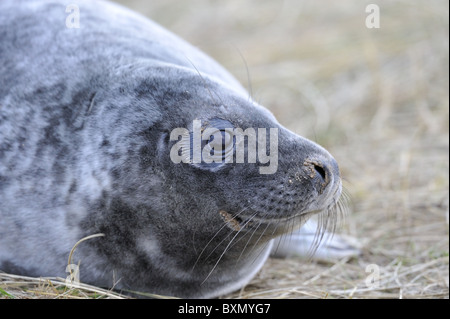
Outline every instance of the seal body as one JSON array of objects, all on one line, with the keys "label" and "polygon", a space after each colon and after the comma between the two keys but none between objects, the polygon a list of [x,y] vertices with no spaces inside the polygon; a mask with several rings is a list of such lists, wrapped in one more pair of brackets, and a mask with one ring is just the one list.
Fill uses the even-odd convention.
[{"label": "seal body", "polygon": [[[271,113],[253,101],[237,81],[212,59],[151,21],[115,4],[98,1],[71,1],[79,11],[79,27],[68,26],[67,19],[71,12],[59,1],[20,1],[2,0],[0,7],[0,270],[30,276],[66,276],[67,257],[76,242],[89,235],[104,234],[79,244],[71,260],[80,266],[80,281],[100,286],[184,297],[215,297],[242,287],[254,276],[269,255],[273,238],[297,229],[312,215],[322,211],[330,212],[342,191],[338,166],[330,154],[320,146],[289,131],[278,123]],[[226,129],[269,128],[277,130],[276,170],[268,174],[261,174],[262,161],[194,163],[189,154],[186,161],[175,163],[169,154],[177,141],[170,137],[176,127],[192,133],[194,121],[201,121],[203,130],[214,125],[223,135]],[[265,140],[268,151],[270,145],[268,136]]]}]

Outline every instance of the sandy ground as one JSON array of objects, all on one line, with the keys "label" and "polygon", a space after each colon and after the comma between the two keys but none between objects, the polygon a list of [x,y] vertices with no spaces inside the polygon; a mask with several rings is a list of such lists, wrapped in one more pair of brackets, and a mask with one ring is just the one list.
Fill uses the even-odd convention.
[{"label": "sandy ground", "polygon": [[[283,1],[239,0],[215,1],[199,0],[181,1],[169,0],[137,1],[119,1],[153,19],[211,55],[228,69],[250,90],[253,97],[272,111],[282,124],[301,135],[314,140],[328,149],[339,162],[346,187],[351,196],[348,217],[339,232],[356,237],[361,244],[363,253],[360,257],[327,263],[295,259],[269,261],[249,285],[225,298],[449,298],[449,230],[448,217],[449,195],[449,25],[448,1],[376,1],[380,9],[380,28],[366,28],[366,5],[374,1],[348,0],[344,2],[287,0]],[[55,298],[62,291],[49,282],[20,291],[15,289],[27,284],[26,279],[0,278],[0,287],[12,296],[30,298],[42,296]],[[79,292],[63,296],[90,296]]]}]

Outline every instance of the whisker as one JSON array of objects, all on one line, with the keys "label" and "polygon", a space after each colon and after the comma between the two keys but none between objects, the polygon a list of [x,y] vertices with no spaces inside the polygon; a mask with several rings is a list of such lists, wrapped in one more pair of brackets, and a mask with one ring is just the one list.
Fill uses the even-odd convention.
[{"label": "whisker", "polygon": [[317,226],[313,241],[310,248],[309,249],[307,255],[309,259],[311,259],[320,246],[323,240],[324,235],[328,226],[328,210],[326,210],[318,214],[317,221]]},{"label": "whisker", "polygon": [[[260,220],[258,226],[256,226],[246,243],[239,256],[236,261],[236,266],[238,262],[247,248],[251,240],[258,229],[262,223],[262,220]],[[257,214],[256,212],[255,214],[252,218],[256,216]]]},{"label": "whisker", "polygon": [[[202,250],[199,255],[191,270],[192,271],[194,270],[200,259],[207,248],[210,244],[226,226],[227,228],[228,226],[224,221],[224,223],[220,228],[208,242]],[[205,257],[206,261],[216,249],[231,235],[233,231],[231,229],[229,233],[229,234],[222,239],[219,244],[217,244],[215,248],[211,251],[209,255]],[[235,217],[239,217],[239,215],[243,213],[248,207],[247,207],[243,209],[237,214],[233,216]]]},{"label": "whisker", "polygon": [[238,47],[235,47],[243,62],[246,70],[247,78],[247,82],[248,87],[249,95],[248,99],[249,101],[253,99],[253,90],[251,80],[251,78],[247,62],[241,51],[240,51]]},{"label": "whisker", "polygon": [[[308,254],[312,259],[312,257],[320,246],[324,241],[328,241],[332,239],[338,228],[341,228],[345,221],[345,217],[347,214],[348,204],[351,200],[351,196],[347,189],[343,185],[342,187],[341,195],[338,200],[333,206],[318,214],[318,220],[316,232],[313,241],[309,250]],[[325,233],[327,235],[324,239]]]},{"label": "whisker", "polygon": [[[256,248],[259,242],[267,230],[268,226],[269,228],[270,223],[267,223],[266,227],[265,228],[262,232],[261,234],[253,245],[253,246],[249,252],[249,254],[253,254],[253,252]],[[262,222],[261,220],[259,224],[257,227],[257,229],[261,226]]]},{"label": "whisker", "polygon": [[[251,240],[257,229],[258,228],[255,228],[252,233],[248,239],[236,261],[235,265],[236,267],[239,261],[246,249],[248,245]],[[235,241],[235,242],[230,248],[234,247],[243,237],[242,237]],[[250,223],[251,221],[258,213],[254,213],[249,220]]]},{"label": "whisker", "polygon": [[[250,221],[246,221],[246,222],[240,230],[236,232],[236,233],[227,245],[222,253],[219,257],[217,261],[209,273],[206,277],[202,282],[201,285],[204,284],[211,275],[216,268],[219,263],[222,259],[225,254],[228,250],[233,241],[240,233],[245,227],[248,223]],[[216,246],[215,250],[220,244]],[[223,242],[222,240],[221,244]]]},{"label": "whisker", "polygon": [[250,264],[251,265],[253,265],[255,262],[259,257],[264,250],[265,250],[267,246],[270,242],[271,241],[267,241],[266,243],[262,245],[259,251],[255,256],[253,260]]},{"label": "whisker", "polygon": [[[199,70],[197,68],[191,60],[186,56],[185,57],[193,67],[196,71],[204,84],[204,86],[208,91],[211,98],[216,104],[217,102],[214,98],[212,92],[206,84],[206,82]],[[221,105],[225,105],[221,98],[220,97],[216,92],[214,92],[219,101],[220,101]]]}]

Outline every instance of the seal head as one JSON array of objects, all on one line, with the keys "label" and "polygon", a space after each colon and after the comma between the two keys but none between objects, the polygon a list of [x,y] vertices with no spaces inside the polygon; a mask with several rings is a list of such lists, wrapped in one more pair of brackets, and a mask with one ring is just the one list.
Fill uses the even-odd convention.
[{"label": "seal head", "polygon": [[74,1],[84,15],[77,30],[60,25],[66,8],[58,1],[27,1],[16,7],[15,1],[4,0],[0,3],[1,56],[0,75],[0,203],[0,270],[36,276],[65,276],[68,252],[79,239],[97,233],[105,235],[84,242],[78,246],[73,256],[74,263],[80,262],[80,277],[83,282],[106,287],[184,297],[215,297],[242,287],[254,276],[268,256],[273,238],[291,232],[302,225],[311,215],[331,209],[337,203],[341,190],[339,168],[332,156],[320,146],[291,132],[278,123],[270,112],[253,101],[232,76],[210,58],[152,22],[119,6],[105,2]]}]

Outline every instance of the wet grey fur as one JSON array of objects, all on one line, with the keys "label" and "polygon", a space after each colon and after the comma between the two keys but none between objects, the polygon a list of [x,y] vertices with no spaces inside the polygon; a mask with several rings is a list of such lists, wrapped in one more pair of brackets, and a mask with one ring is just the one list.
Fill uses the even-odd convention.
[{"label": "wet grey fur", "polygon": [[[105,287],[186,297],[214,297],[240,288],[254,276],[268,256],[273,238],[300,226],[310,214],[333,207],[341,191],[339,171],[331,155],[321,147],[287,130],[264,108],[256,104],[236,80],[212,59],[149,20],[115,4],[92,1],[71,1],[80,9],[80,28],[66,28],[66,4],[62,2],[1,0],[0,9],[0,270],[32,276],[67,276],[66,268],[69,252],[77,241],[89,235],[102,233],[106,236],[89,240],[79,245],[73,257],[74,264],[80,262],[80,281]],[[206,122],[220,118],[242,128],[279,128],[279,166],[274,175],[259,175],[259,164],[224,164],[218,169],[173,163],[168,156],[174,142],[169,140],[171,129],[190,126],[195,118]],[[241,231],[231,228],[218,211],[227,211],[243,224]]]}]

